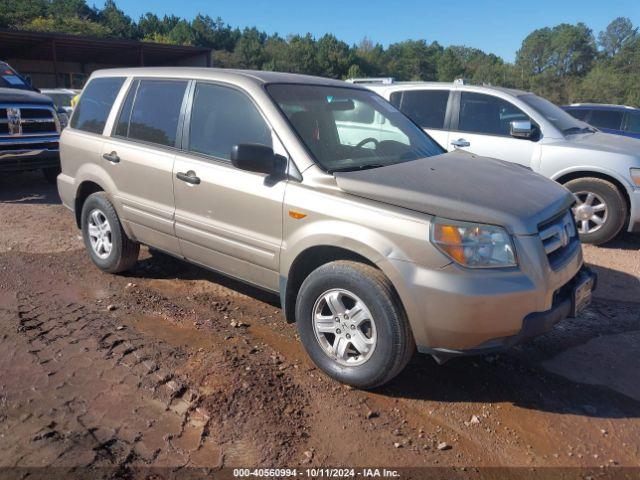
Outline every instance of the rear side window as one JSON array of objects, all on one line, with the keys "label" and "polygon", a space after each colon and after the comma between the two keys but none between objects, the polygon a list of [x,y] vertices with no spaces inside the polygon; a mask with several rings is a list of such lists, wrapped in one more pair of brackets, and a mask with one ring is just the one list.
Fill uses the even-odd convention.
[{"label": "rear side window", "polygon": [[79,102],[74,111],[71,121],[70,126],[76,129],[88,132],[102,134],[108,117],[114,102],[125,80],[123,77],[107,77],[105,78],[97,78],[90,81],[83,91]]},{"label": "rear side window", "polygon": [[114,135],[126,138],[166,146],[175,146],[180,114],[188,81],[168,80],[137,80],[132,84],[119,116]]},{"label": "rear side window", "polygon": [[189,151],[229,160],[233,145],[248,143],[265,145],[272,148],[272,141],[270,129],[250,99],[243,93],[235,89],[207,83],[198,83],[195,90],[189,129]]},{"label": "rear side window", "polygon": [[449,95],[449,90],[411,90],[413,91],[393,92],[391,99],[391,103],[398,107],[401,111],[421,127],[426,128],[443,129]]},{"label": "rear side window", "polygon": [[619,111],[605,110],[593,110],[589,119],[589,123],[594,126],[598,128],[603,128],[607,129],[620,130],[623,116],[623,112]]},{"label": "rear side window", "polygon": [[520,120],[529,120],[528,116],[518,108],[509,102],[500,98],[488,95],[468,92],[462,92],[461,95],[459,120],[458,129],[459,131],[483,134],[503,136],[510,136],[510,122]]}]

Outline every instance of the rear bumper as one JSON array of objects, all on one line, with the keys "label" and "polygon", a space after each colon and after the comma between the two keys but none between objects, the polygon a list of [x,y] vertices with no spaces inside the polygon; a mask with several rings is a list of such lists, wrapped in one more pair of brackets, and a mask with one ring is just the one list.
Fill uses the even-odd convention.
[{"label": "rear bumper", "polygon": [[27,170],[60,166],[59,151],[59,141],[58,137],[22,137],[18,138],[4,138],[0,139],[0,171],[5,172]]}]

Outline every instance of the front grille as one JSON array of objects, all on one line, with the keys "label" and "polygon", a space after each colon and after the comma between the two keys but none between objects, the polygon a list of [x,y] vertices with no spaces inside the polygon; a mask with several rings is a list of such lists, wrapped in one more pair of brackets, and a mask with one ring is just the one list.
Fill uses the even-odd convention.
[{"label": "front grille", "polygon": [[59,133],[59,126],[54,112],[51,107],[44,105],[6,105],[0,105],[0,137],[18,138],[23,137],[46,135],[55,135]]},{"label": "front grille", "polygon": [[540,239],[550,264],[552,268],[557,269],[563,264],[566,259],[570,257],[579,244],[579,240],[572,211],[568,210],[562,214],[553,218],[550,220],[539,225],[538,229]]}]

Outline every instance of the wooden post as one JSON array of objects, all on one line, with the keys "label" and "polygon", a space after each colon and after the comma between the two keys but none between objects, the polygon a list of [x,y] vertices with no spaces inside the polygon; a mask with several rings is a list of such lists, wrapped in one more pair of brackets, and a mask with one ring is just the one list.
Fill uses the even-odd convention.
[{"label": "wooden post", "polygon": [[54,72],[55,84],[55,88],[59,88],[58,72],[57,59],[56,46],[56,42],[54,38],[51,43],[52,51],[53,68]]}]

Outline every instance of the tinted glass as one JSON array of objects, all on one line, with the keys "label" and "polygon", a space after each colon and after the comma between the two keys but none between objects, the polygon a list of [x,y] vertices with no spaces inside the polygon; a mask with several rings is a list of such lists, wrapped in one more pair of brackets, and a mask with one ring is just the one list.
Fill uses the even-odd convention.
[{"label": "tinted glass", "polygon": [[[268,91],[288,119],[291,125],[320,166],[329,171],[342,171],[372,168],[404,162],[443,153],[442,149],[427,135],[391,104],[372,91],[343,87],[331,87],[308,85],[283,85],[274,84],[267,87]],[[375,123],[343,122],[339,119],[360,109],[374,111]]]},{"label": "tinted glass", "polygon": [[231,151],[234,145],[247,143],[264,145],[272,147],[272,141],[270,129],[248,96],[237,90],[212,84],[198,83],[196,87],[192,109],[189,134],[189,150],[195,152],[213,156],[219,158],[230,159]]},{"label": "tinted glass", "polygon": [[589,119],[589,123],[595,127],[608,129],[619,130],[621,126],[623,116],[623,112],[619,111],[607,110],[593,110]]},{"label": "tinted glass", "polygon": [[584,130],[588,126],[551,102],[545,99],[532,94],[528,94],[517,97],[536,111],[559,130],[564,133],[573,133]]},{"label": "tinted glass", "polygon": [[90,81],[81,94],[80,100],[74,111],[71,121],[70,127],[89,132],[102,134],[106,121],[118,93],[123,84],[125,79],[121,77],[109,77],[107,78],[98,78]]},{"label": "tinted glass", "polygon": [[567,109],[566,111],[572,116],[582,121],[586,121],[585,120],[590,111],[586,109]]},{"label": "tinted glass", "polygon": [[445,90],[427,90],[417,91],[403,91],[400,103],[400,110],[420,126],[423,128],[431,128],[440,129],[444,128],[445,115],[449,96],[449,91]]},{"label": "tinted glass", "polygon": [[[128,138],[167,146],[175,146],[180,113],[187,84],[187,81],[161,80],[140,80],[136,90],[128,126]],[[126,102],[116,128],[116,133],[122,132],[124,128],[120,122],[126,122]],[[130,89],[129,96],[133,95],[134,89]]]},{"label": "tinted glass", "polygon": [[640,133],[640,112],[628,112],[626,117],[625,126],[624,130],[633,133]]},{"label": "tinted glass", "polygon": [[129,134],[129,128],[133,103],[138,89],[139,81],[135,79],[130,86],[129,91],[120,112],[117,122],[116,121],[115,135],[126,138]]},{"label": "tinted glass", "polygon": [[336,121],[369,124],[373,123],[375,118],[375,110],[367,104],[363,102],[354,102],[354,109],[342,110],[343,111],[337,110],[333,112]]},{"label": "tinted glass", "polygon": [[505,136],[510,136],[510,122],[518,120],[529,120],[528,116],[518,108],[509,102],[497,97],[481,94],[466,92],[461,93],[460,113],[458,129],[461,131],[485,134]]}]

